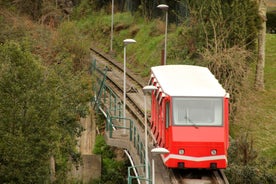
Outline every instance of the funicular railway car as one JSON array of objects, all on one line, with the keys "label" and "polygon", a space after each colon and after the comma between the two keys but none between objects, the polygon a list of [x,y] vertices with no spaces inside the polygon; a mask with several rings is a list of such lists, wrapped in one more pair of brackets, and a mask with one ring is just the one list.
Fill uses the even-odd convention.
[{"label": "funicular railway car", "polygon": [[151,77],[149,83],[157,87],[156,91],[152,92],[151,119],[151,129],[156,140],[157,146],[167,148],[171,152],[162,156],[164,164],[169,168],[209,168],[211,169],[226,168],[227,164],[227,150],[229,146],[228,102],[229,96],[208,68],[198,66],[186,65],[166,65],[162,66],[156,66],[151,68]]}]

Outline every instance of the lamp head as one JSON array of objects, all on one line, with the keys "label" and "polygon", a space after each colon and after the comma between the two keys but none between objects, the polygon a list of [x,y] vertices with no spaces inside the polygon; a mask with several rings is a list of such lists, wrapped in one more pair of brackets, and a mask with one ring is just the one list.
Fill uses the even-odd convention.
[{"label": "lamp head", "polygon": [[129,44],[135,43],[137,42],[133,39],[126,39],[123,41],[125,46]]},{"label": "lamp head", "polygon": [[167,11],[169,7],[169,6],[165,4],[161,4],[157,6],[158,9],[159,7],[159,9]]},{"label": "lamp head", "polygon": [[169,152],[170,151],[165,148],[159,147],[155,148],[154,148],[150,151],[154,154],[168,154]]},{"label": "lamp head", "polygon": [[148,93],[152,93],[150,92],[154,91],[158,89],[156,86],[151,85],[143,87],[143,92],[144,94]]}]

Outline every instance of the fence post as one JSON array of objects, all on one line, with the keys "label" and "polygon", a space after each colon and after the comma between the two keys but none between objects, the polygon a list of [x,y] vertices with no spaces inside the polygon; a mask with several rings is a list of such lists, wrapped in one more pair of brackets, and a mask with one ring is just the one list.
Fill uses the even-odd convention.
[{"label": "fence post", "polygon": [[137,139],[136,136],[137,138],[136,133],[136,127],[134,126],[133,130],[134,128],[133,132],[134,130],[134,136],[133,134],[134,138],[134,143],[133,141],[134,145],[134,146],[137,150],[136,139]]},{"label": "fence post", "polygon": [[129,131],[130,135],[130,141],[132,141],[132,135],[133,123],[131,119],[130,122],[130,128],[129,129],[130,133]]}]

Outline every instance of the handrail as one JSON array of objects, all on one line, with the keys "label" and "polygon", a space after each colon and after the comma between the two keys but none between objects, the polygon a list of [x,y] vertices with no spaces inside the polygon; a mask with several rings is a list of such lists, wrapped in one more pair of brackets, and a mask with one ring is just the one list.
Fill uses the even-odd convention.
[{"label": "handrail", "polygon": [[[144,142],[142,142],[141,136],[137,130],[138,129],[134,124],[133,120],[129,118],[123,117],[121,112],[122,110],[122,104],[119,98],[110,87],[105,84],[107,70],[105,68],[104,72],[103,72],[97,68],[96,63],[94,59],[91,68],[91,73],[97,71],[100,76],[94,76],[99,80],[95,81],[99,84],[94,86],[94,92],[98,92],[92,101],[92,104],[94,101],[94,109],[100,111],[105,116],[106,120],[106,131],[108,132],[109,138],[112,138],[114,131],[118,129],[127,129],[129,132],[129,141],[133,143],[133,147],[137,149],[137,153],[140,158],[140,163],[145,163],[143,166],[134,166],[137,167],[143,167],[145,172],[145,165],[149,166],[145,161]],[[151,182],[151,180],[140,176],[131,176],[130,171],[132,167],[129,167],[128,178],[130,182],[134,179],[149,181]],[[119,121],[125,120],[128,122],[126,127],[122,126],[116,125],[116,121],[121,122]],[[106,103],[109,98],[109,102],[107,105]],[[102,107],[102,103],[106,105]]]},{"label": "handrail", "polygon": [[131,170],[133,170],[139,168],[145,168],[145,165],[139,165],[132,167],[128,167],[128,184],[132,184],[132,180],[135,179],[144,181],[148,181],[150,184],[152,181],[152,180],[148,178],[147,178],[144,176],[134,176],[131,174]]}]

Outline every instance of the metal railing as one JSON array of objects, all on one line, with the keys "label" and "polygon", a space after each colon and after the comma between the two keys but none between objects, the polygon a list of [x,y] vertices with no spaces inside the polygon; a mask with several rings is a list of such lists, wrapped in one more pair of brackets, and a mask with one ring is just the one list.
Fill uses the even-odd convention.
[{"label": "metal railing", "polygon": [[128,167],[128,184],[132,184],[132,182],[135,178],[135,180],[144,181],[148,181],[149,184],[151,184],[152,181],[144,176],[136,176],[132,174],[133,172],[131,171],[135,169],[138,170],[136,169],[141,168],[145,169],[145,165],[139,165],[132,167]]},{"label": "metal railing", "polygon": [[[126,117],[122,117],[123,113],[122,112],[122,102],[119,98],[110,87],[106,85],[106,75],[108,70],[106,67],[103,71],[96,67],[96,60],[93,60],[91,66],[90,71],[95,80],[93,84],[93,90],[96,94],[92,100],[92,102],[94,105],[94,110],[98,113],[102,113],[106,118],[106,124],[105,129],[108,134],[109,138],[112,138],[114,131],[118,129],[126,129],[129,133],[129,141],[133,143],[134,148],[136,148],[138,157],[140,158],[140,162],[145,164],[128,168],[128,184],[131,184],[133,179],[148,181],[151,183],[151,179],[147,179],[143,176],[131,176],[131,170],[143,167],[144,174],[145,172],[145,166],[150,167],[150,165],[145,163],[145,147],[140,135],[138,129],[132,119]],[[122,121],[127,121],[126,126],[119,125],[117,124]]]}]

